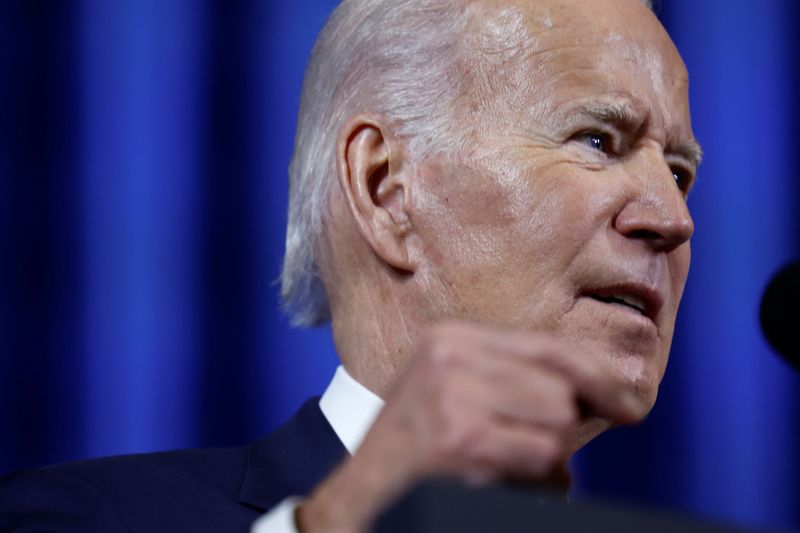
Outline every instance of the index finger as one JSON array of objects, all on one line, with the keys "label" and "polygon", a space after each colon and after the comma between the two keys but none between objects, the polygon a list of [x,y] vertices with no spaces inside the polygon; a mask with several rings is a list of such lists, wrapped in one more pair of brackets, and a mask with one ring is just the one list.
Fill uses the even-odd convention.
[{"label": "index finger", "polygon": [[505,354],[529,364],[541,365],[564,376],[574,389],[577,400],[594,415],[623,425],[640,421],[647,411],[647,407],[626,384],[614,376],[599,358],[578,351],[576,347],[546,334],[500,331],[480,326],[465,327],[459,333],[464,340],[480,345],[486,350],[500,354]]}]

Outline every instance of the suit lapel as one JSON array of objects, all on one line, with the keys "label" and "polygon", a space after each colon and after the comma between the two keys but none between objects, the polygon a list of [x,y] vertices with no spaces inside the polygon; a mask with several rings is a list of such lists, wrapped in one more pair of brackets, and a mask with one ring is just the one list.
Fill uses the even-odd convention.
[{"label": "suit lapel", "polygon": [[240,503],[263,511],[269,510],[288,496],[305,496],[340,463],[348,453],[319,408],[319,396],[307,401],[291,419],[267,437],[251,444],[247,447],[248,463],[239,496]]}]

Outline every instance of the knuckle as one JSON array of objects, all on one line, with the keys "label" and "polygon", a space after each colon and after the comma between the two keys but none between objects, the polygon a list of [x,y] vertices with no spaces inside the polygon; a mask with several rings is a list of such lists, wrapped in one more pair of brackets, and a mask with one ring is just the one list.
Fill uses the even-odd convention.
[{"label": "knuckle", "polygon": [[480,452],[482,437],[482,432],[476,426],[460,421],[450,421],[445,427],[441,435],[437,449],[437,455],[444,458],[459,458],[462,460],[474,460],[480,456]]},{"label": "knuckle", "polygon": [[591,359],[587,359],[583,367],[583,374],[584,380],[588,385],[601,386],[607,386],[612,383],[610,374],[606,371],[603,368],[597,361]]}]

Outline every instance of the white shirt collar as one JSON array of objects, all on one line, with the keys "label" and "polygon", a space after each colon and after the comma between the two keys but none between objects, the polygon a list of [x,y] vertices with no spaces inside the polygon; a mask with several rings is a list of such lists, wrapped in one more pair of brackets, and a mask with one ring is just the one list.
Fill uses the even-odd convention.
[{"label": "white shirt collar", "polygon": [[383,400],[358,382],[348,374],[344,367],[340,365],[337,369],[331,381],[320,400],[319,405],[322,412],[349,453],[353,455],[357,450],[384,404]]}]

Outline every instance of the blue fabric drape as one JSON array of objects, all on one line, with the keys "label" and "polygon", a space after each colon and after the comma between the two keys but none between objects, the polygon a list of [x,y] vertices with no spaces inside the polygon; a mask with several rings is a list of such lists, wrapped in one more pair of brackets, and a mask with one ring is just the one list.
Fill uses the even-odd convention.
[{"label": "blue fabric drape", "polygon": [[[328,330],[292,331],[280,311],[277,285],[285,231],[286,177],[304,65],[317,32],[336,1],[304,0],[300,2],[153,0],[58,2],[12,0],[0,3],[0,429],[0,472],[97,455],[240,443],[270,431],[308,396],[321,392],[336,364]],[[784,262],[800,256],[800,191],[793,162],[799,112],[793,92],[797,85],[796,8],[792,1],[666,0],[660,11],[690,70],[694,125],[708,155],[690,202],[697,228],[693,244],[693,265],[670,364],[658,404],[645,425],[613,431],[591,444],[576,460],[576,481],[579,492],[635,501],[753,525],[800,526],[800,379],[771,353],[758,332],[757,303],[770,274]]]}]

